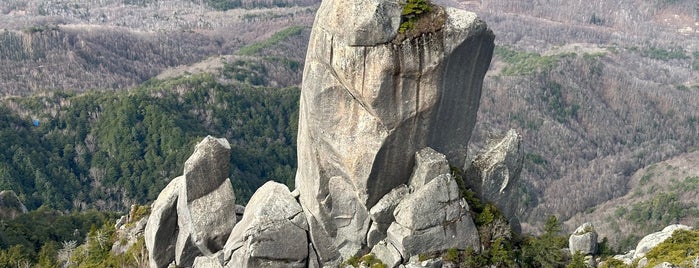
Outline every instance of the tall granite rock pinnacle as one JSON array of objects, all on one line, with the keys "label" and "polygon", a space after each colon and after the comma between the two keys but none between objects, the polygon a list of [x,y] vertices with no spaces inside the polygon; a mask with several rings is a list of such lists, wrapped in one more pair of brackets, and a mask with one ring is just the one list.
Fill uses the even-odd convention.
[{"label": "tall granite rock pinnacle", "polygon": [[468,142],[476,120],[483,78],[489,66],[494,46],[494,35],[475,14],[451,8],[433,7],[428,16],[432,26],[423,32],[404,38],[398,33],[405,0],[324,0],[319,8],[310,39],[304,72],[301,96],[298,141],[298,169],[295,182],[300,194],[300,201],[309,224],[310,236],[321,263],[331,263],[335,260],[348,258],[367,247],[365,237],[371,223],[369,211],[384,195],[401,184],[408,184],[414,162],[415,152],[428,146],[446,155],[449,162],[460,167],[464,164]]}]

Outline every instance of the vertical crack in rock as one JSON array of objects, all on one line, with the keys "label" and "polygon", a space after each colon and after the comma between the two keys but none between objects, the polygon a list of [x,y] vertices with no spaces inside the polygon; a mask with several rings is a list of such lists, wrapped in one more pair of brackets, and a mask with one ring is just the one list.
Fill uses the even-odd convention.
[{"label": "vertical crack in rock", "polygon": [[[402,7],[399,3],[379,0],[324,0],[319,8],[309,44],[301,94],[297,150],[299,163],[296,178],[300,200],[310,224],[310,235],[313,241],[331,241],[327,247],[315,245],[320,260],[333,260],[337,254],[347,258],[367,249],[366,240],[352,238],[366,236],[370,225],[367,209],[376,204],[381,197],[400,184],[408,184],[415,152],[425,147],[431,147],[445,154],[448,160],[456,165],[463,165],[469,139],[475,123],[483,77],[489,66],[494,46],[492,33],[474,13],[444,7],[444,26],[396,43]],[[333,177],[342,177],[343,184],[352,185],[353,194],[345,194],[352,202],[342,202],[337,194],[330,197]]]}]

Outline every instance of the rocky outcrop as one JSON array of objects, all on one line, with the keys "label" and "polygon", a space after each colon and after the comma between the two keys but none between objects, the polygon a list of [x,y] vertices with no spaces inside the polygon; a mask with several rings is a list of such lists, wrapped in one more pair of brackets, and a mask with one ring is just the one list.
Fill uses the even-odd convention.
[{"label": "rocky outcrop", "polygon": [[230,152],[230,147],[226,139],[217,139],[209,136],[195,146],[195,151],[185,163],[184,175],[172,180],[160,194],[152,206],[150,216],[144,232],[145,242],[150,253],[149,260],[151,267],[166,267],[172,263],[185,267],[192,266],[196,257],[203,255],[210,255],[222,249],[236,221],[235,196],[228,175]]},{"label": "rocky outcrop", "polygon": [[688,226],[679,224],[674,224],[666,227],[662,230],[658,232],[650,234],[642,238],[637,245],[634,254],[633,259],[639,259],[644,257],[647,252],[670,237],[677,230],[691,230],[692,228]]},{"label": "rocky outcrop", "polygon": [[177,215],[177,201],[179,192],[182,187],[184,178],[178,177],[171,181],[160,193],[151,206],[151,212],[144,233],[144,238],[146,246],[149,252],[149,259],[150,267],[166,267],[175,260],[175,245],[177,241],[178,232]]},{"label": "rocky outcrop", "polygon": [[393,213],[398,204],[402,201],[404,197],[408,195],[410,190],[406,185],[400,185],[391,191],[378,201],[376,205],[369,210],[369,211],[372,222],[371,226],[367,235],[367,246],[372,247],[382,240],[386,238],[386,232],[389,227],[395,220]]},{"label": "rocky outcrop", "polygon": [[[672,236],[676,230],[692,230],[692,227],[679,224],[674,224],[666,227],[662,230],[645,236],[638,243],[635,249],[628,252],[622,255],[615,255],[613,258],[622,262],[627,265],[638,264],[634,267],[647,267],[650,261],[644,256],[651,250]],[[654,267],[675,267],[668,263],[660,263]]]},{"label": "rocky outcrop", "polygon": [[[213,267],[335,267],[352,256],[370,251],[394,268],[415,255],[452,248],[481,250],[478,232],[449,165],[462,166],[466,158],[468,143],[475,123],[483,78],[489,66],[494,46],[494,35],[475,14],[457,9],[433,6],[417,29],[399,33],[405,1],[367,0],[324,0],[320,6],[310,39],[300,100],[296,189],[293,193],[284,185],[270,182],[259,188],[245,208],[234,204],[235,198],[228,178],[229,145],[225,140],[208,137],[198,145],[194,153],[186,163],[183,176],[172,181],[155,202],[147,228],[147,244],[150,251],[161,251],[151,256],[151,266],[162,267],[173,263],[178,266]],[[519,171],[512,165],[510,144],[516,141],[502,140],[503,145],[484,157],[483,177],[502,179],[504,189]]]},{"label": "rocky outcrop", "polygon": [[598,235],[594,227],[591,223],[587,222],[580,226],[570,235],[569,240],[569,250],[571,255],[578,253],[582,254],[584,257],[584,262],[587,267],[597,267],[596,262],[595,256],[597,253],[598,239]]},{"label": "rocky outcrop", "polygon": [[410,185],[413,189],[417,189],[428,183],[430,181],[440,175],[450,173],[450,167],[445,155],[442,154],[429,147],[426,147],[415,153],[415,166],[409,181]]},{"label": "rocky outcrop", "polygon": [[248,267],[307,267],[309,251],[307,235],[308,227],[305,216],[301,207],[291,194],[289,190],[285,185],[274,182],[267,182],[252,195],[241,222],[235,226],[223,250],[224,256],[223,260],[227,267],[243,268]]},{"label": "rocky outcrop", "polygon": [[449,248],[466,249],[470,247],[478,251],[480,247],[478,232],[470,215],[468,205],[465,200],[461,198],[457,182],[448,174],[442,174],[425,185],[401,201],[394,211],[395,220],[388,229],[386,241],[396,248],[406,261],[411,256],[423,253],[444,250]]},{"label": "rocky outcrop", "polygon": [[465,178],[465,183],[476,193],[479,198],[485,202],[493,203],[503,214],[507,219],[515,230],[517,230],[518,220],[516,216],[517,202],[520,198],[515,195],[514,187],[517,183],[518,178],[523,166],[523,159],[524,154],[521,145],[521,137],[515,130],[510,129],[503,137],[489,140],[487,144],[481,152],[464,168]]},{"label": "rocky outcrop", "polygon": [[593,255],[597,253],[598,235],[591,223],[587,222],[580,226],[573,232],[569,238],[569,249],[572,255],[578,252],[584,255]]},{"label": "rocky outcrop", "polygon": [[[367,247],[365,240],[353,238],[363,236],[371,226],[367,211],[392,189],[402,184],[408,184],[417,150],[429,146],[445,154],[448,160],[461,166],[464,162],[480,99],[482,79],[489,65],[493,48],[493,34],[475,14],[450,8],[435,7],[434,12],[441,13],[439,29],[400,42],[396,40],[403,4],[398,1],[370,0],[366,1],[327,0],[322,2],[311,34],[305,68],[300,103],[298,142],[298,166],[296,184],[300,194],[300,201],[310,222],[311,238],[314,243],[328,243],[328,247],[318,252],[321,261],[333,261],[341,255],[346,258]],[[339,188],[353,192],[338,195]]]}]

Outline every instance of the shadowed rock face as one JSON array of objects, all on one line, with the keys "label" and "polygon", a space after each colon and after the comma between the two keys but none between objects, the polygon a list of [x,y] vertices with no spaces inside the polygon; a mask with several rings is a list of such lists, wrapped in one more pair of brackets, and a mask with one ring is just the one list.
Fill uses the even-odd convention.
[{"label": "shadowed rock face", "polygon": [[325,0],[319,9],[309,43],[301,96],[298,141],[298,167],[296,185],[300,193],[300,200],[310,224],[311,240],[317,245],[332,240],[328,248],[316,247],[321,262],[331,262],[341,256],[347,258],[366,246],[363,239],[351,239],[366,234],[370,225],[367,212],[381,197],[400,184],[408,184],[417,150],[428,146],[445,154],[449,162],[459,166],[464,163],[467,145],[472,132],[480,99],[482,81],[492,56],[494,35],[474,13],[448,8],[438,10],[445,13],[445,22],[440,30],[400,42],[393,42],[398,32],[403,2],[371,0]]}]

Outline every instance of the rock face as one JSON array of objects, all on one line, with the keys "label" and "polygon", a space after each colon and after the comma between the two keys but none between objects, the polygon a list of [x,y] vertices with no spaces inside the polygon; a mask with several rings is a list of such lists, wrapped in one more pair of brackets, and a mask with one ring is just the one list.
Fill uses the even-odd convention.
[{"label": "rock face", "polygon": [[[465,177],[465,181],[470,188],[475,191],[478,197],[485,202],[493,203],[503,214],[511,224],[519,224],[516,215],[517,202],[518,198],[513,192],[513,187],[516,183],[523,166],[524,153],[521,147],[521,136],[511,129],[502,138],[490,140],[481,152],[464,169]],[[513,229],[519,229],[515,225]]]},{"label": "rock face", "polygon": [[586,222],[577,228],[569,238],[569,249],[572,255],[578,252],[584,255],[593,255],[597,253],[597,249],[598,235],[595,230],[593,224]]},{"label": "rock face", "polygon": [[287,186],[274,182],[267,182],[253,194],[249,202],[241,222],[235,226],[223,250],[226,267],[242,268],[247,267],[306,267],[309,252],[307,234],[308,228],[305,216],[301,207],[291,194]]},{"label": "rock face", "polygon": [[144,231],[144,237],[146,246],[149,252],[149,259],[150,267],[166,267],[175,260],[175,246],[178,234],[177,213],[177,202],[179,191],[183,186],[184,177],[177,177],[171,181],[160,193],[158,197],[151,206],[151,213]]},{"label": "rock face", "polygon": [[442,174],[446,174],[450,173],[450,167],[445,155],[442,154],[429,147],[419,150],[415,155],[415,166],[409,182],[411,187],[415,189],[419,188],[438,176]]},{"label": "rock face", "polygon": [[636,247],[633,259],[639,259],[644,257],[647,252],[670,237],[675,232],[673,231],[681,229],[686,230],[691,230],[692,228],[685,225],[676,224],[674,225],[670,225],[666,227],[661,231],[647,235],[640,240]]},{"label": "rock face", "polygon": [[370,226],[367,211],[392,189],[402,184],[408,184],[414,161],[413,155],[419,149],[429,146],[445,154],[449,161],[458,165],[463,164],[480,100],[482,80],[492,57],[494,35],[474,13],[448,8],[435,8],[434,12],[443,12],[443,24],[439,30],[400,42],[396,42],[403,3],[399,1],[371,0],[326,0],[321,3],[311,35],[304,73],[300,104],[298,143],[298,165],[296,184],[300,194],[300,201],[310,222],[311,238],[314,244],[325,244],[317,253],[322,263],[352,256],[360,249],[367,248],[366,241],[355,238],[367,233]]},{"label": "rock face", "polygon": [[469,212],[469,207],[465,200],[460,197],[459,189],[455,180],[448,174],[442,174],[414,192],[399,203],[394,212],[395,221],[388,228],[386,241],[395,247],[404,259],[421,253],[445,250],[449,248],[466,249],[470,247],[478,251],[480,247],[479,235]]},{"label": "rock face", "polygon": [[236,223],[236,215],[235,196],[230,181],[227,177],[230,158],[230,147],[226,139],[217,139],[209,136],[195,146],[195,151],[185,163],[184,175],[172,180],[160,194],[153,204],[144,235],[147,248],[151,252],[149,261],[151,267],[166,267],[173,262],[178,266],[192,266],[196,257],[203,255],[210,255],[222,249],[233,227]]}]

